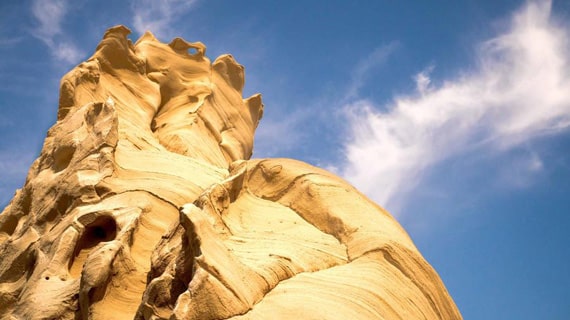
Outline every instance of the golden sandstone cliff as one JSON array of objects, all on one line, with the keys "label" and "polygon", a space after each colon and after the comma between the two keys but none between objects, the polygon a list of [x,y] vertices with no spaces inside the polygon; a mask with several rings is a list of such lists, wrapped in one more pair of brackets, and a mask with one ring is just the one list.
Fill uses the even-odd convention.
[{"label": "golden sandstone cliff", "polygon": [[25,184],[0,215],[0,315],[2,319],[456,319],[462,318],[434,269],[425,261],[401,226],[385,211],[341,179],[321,169],[290,159],[249,159],[252,153],[254,132],[264,110],[259,94],[243,100],[244,70],[229,54],[218,57],[212,64],[205,54],[206,46],[177,38],[165,45],[146,32],[134,45],[126,38],[130,31],[124,26],[109,29],[93,55],[62,78],[57,122],[49,131],[39,158],[32,164]]}]

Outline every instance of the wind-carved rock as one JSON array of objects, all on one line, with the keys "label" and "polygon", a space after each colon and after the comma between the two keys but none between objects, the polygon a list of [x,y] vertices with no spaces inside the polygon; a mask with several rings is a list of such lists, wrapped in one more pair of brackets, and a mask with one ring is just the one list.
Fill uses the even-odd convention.
[{"label": "wind-carved rock", "polygon": [[134,45],[126,38],[130,31],[124,26],[109,28],[93,56],[68,73],[62,80],[57,123],[49,130],[39,158],[33,163],[24,186],[0,215],[0,315],[5,319],[458,319],[462,318],[437,274],[420,254],[406,233],[389,214],[337,176],[304,163],[286,159],[251,160],[254,133],[263,112],[260,94],[243,100],[244,70],[229,54],[221,56],[211,63],[205,54],[206,46],[177,39],[164,45],[147,32]]}]

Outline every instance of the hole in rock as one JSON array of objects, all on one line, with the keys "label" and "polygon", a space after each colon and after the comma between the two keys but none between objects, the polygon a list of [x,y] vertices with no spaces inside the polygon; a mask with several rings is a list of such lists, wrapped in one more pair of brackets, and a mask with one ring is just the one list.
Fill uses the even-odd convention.
[{"label": "hole in rock", "polygon": [[83,265],[90,252],[95,246],[101,242],[107,242],[115,239],[117,232],[117,227],[115,219],[113,217],[104,215],[98,217],[90,224],[86,226],[82,235],[76,245],[74,258],[72,261],[70,268],[70,274],[75,278],[79,277],[83,268]]},{"label": "hole in rock", "polygon": [[198,53],[198,50],[195,48],[192,47],[188,49],[188,53],[191,55],[194,55]]},{"label": "hole in rock", "polygon": [[114,194],[110,188],[104,185],[98,184],[99,185],[95,185],[95,191],[97,195],[98,196],[102,199],[107,196],[110,195]]},{"label": "hole in rock", "polygon": [[104,283],[97,287],[94,287],[89,290],[88,295],[90,303],[94,303],[101,300],[105,297],[111,278],[108,278]]},{"label": "hole in rock", "polygon": [[25,270],[27,270],[26,275],[26,280],[29,280],[33,273],[36,267],[37,254],[35,250],[34,250],[27,252],[27,259],[28,259]]},{"label": "hole in rock", "polygon": [[63,216],[72,205],[74,200],[71,196],[67,194],[62,194],[57,200],[55,208],[56,208],[58,214]]},{"label": "hole in rock", "polygon": [[46,222],[51,222],[55,221],[57,217],[62,217],[73,204],[73,199],[70,195],[63,194],[57,199],[53,208],[47,212],[42,216],[38,216],[38,221],[43,223]]},{"label": "hole in rock", "polygon": [[103,103],[99,102],[93,105],[92,111],[95,116],[98,116],[101,112],[103,109]]},{"label": "hole in rock", "polygon": [[[11,259],[11,263],[5,264],[1,274],[0,275],[0,284],[5,284],[14,283],[23,277],[27,269],[28,275],[27,273],[26,278],[35,268],[36,255],[37,245],[31,244],[23,251],[18,252],[12,255]],[[10,252],[10,246],[6,247],[4,243],[4,248],[9,248],[6,251]],[[3,256],[0,256],[0,260],[4,258]],[[3,307],[0,303],[0,309]],[[1,317],[1,315],[0,318],[5,319]]]},{"label": "hole in rock", "polygon": [[10,215],[5,218],[4,224],[0,227],[0,232],[4,232],[8,234],[8,235],[12,235],[16,228],[18,224],[19,218],[13,215]]},{"label": "hole in rock", "polygon": [[78,244],[80,247],[79,249],[91,248],[95,246],[99,243],[113,240],[116,236],[117,228],[116,223],[113,217],[107,216],[98,216],[90,225],[86,226],[85,230]]},{"label": "hole in rock", "polygon": [[64,146],[66,145],[58,147],[54,152],[53,155],[54,165],[53,163],[53,168],[55,172],[58,172],[67,168],[71,161],[74,153],[75,151],[75,147],[73,146]]}]

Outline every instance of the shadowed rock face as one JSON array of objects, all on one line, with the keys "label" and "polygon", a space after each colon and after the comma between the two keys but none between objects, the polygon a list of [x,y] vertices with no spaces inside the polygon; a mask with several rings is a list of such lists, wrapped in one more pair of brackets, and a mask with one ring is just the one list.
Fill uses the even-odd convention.
[{"label": "shadowed rock face", "polygon": [[263,111],[260,94],[243,100],[244,70],[229,54],[218,57],[212,64],[205,54],[205,45],[176,38],[169,44],[160,43],[148,32],[133,45],[127,37],[130,31],[124,26],[109,28],[93,55],[62,78],[57,123],[49,130],[40,157],[32,164],[25,184],[0,215],[0,311],[2,319],[434,319],[458,319],[462,318],[437,274],[421,256],[404,230],[390,215],[337,176],[304,163],[287,159],[251,160],[254,132]]}]

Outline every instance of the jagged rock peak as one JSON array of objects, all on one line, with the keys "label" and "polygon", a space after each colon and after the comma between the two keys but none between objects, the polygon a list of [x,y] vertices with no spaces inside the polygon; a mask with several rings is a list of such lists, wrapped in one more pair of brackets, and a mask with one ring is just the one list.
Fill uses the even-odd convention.
[{"label": "jagged rock peak", "polygon": [[341,179],[324,170],[290,159],[251,159],[254,132],[264,111],[259,93],[243,100],[244,68],[230,55],[222,55],[210,64],[204,44],[176,38],[169,44],[161,43],[148,31],[134,45],[128,39],[129,29],[121,25],[108,30],[92,56],[65,75],[61,82],[58,120],[49,131],[39,156],[30,169],[25,183],[0,216],[0,318],[5,319],[433,319],[461,319],[460,314],[439,277],[391,215]]},{"label": "jagged rock peak", "polygon": [[150,32],[146,32],[134,45],[127,37],[131,30],[123,26],[116,26],[107,31],[92,57],[62,78],[58,119],[64,118],[71,108],[78,108],[92,101],[105,101],[110,98],[115,101],[121,126],[132,125],[145,133],[134,135],[131,130],[122,130],[133,143],[148,143],[147,135],[152,135],[165,149],[226,168],[232,161],[249,158],[252,154],[254,131],[262,114],[263,104],[257,95],[245,100],[241,96],[244,83],[244,68],[228,55],[222,55],[212,65],[205,55],[206,47],[200,42],[189,42],[177,37],[169,44],[160,43]]}]

